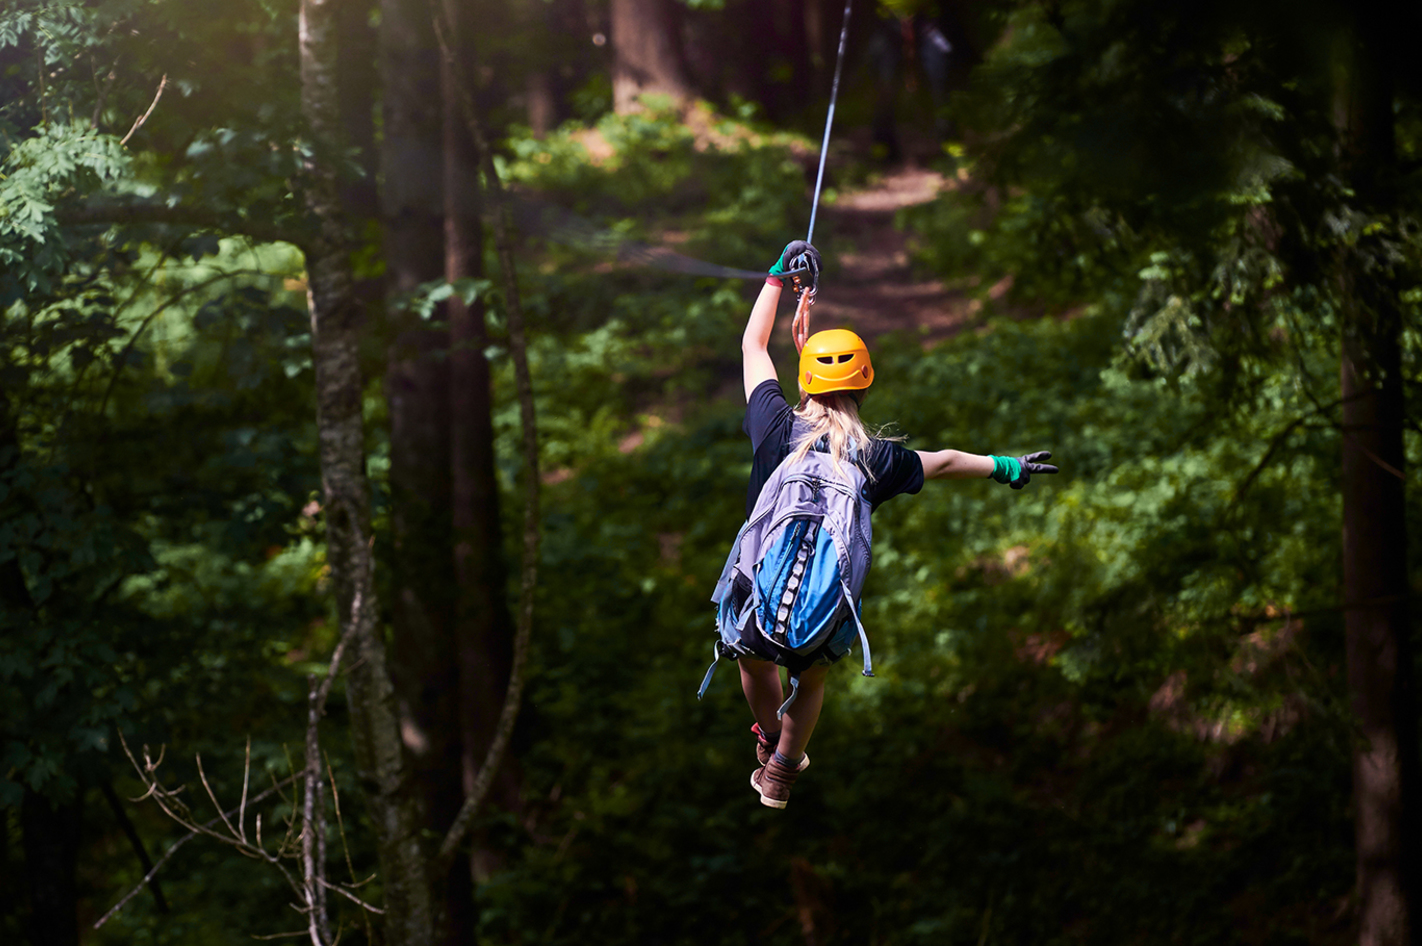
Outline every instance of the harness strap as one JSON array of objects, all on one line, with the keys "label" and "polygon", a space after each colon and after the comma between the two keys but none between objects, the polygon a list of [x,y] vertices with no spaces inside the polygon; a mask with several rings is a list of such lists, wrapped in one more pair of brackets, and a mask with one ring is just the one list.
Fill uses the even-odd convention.
[{"label": "harness strap", "polygon": [[862,676],[875,677],[872,668],[870,648],[864,627],[859,617],[858,611],[847,583],[842,581],[841,585],[852,617],[856,625],[864,656]]},{"label": "harness strap", "polygon": [[791,674],[789,678],[792,690],[790,695],[779,708],[777,712],[777,719],[782,718],[787,710],[795,701],[798,695],[799,679],[799,674]]},{"label": "harness strap", "polygon": [[713,660],[704,677],[697,694],[697,699],[701,700],[708,688],[721,657],[721,651],[719,645],[719,640],[713,644]]}]

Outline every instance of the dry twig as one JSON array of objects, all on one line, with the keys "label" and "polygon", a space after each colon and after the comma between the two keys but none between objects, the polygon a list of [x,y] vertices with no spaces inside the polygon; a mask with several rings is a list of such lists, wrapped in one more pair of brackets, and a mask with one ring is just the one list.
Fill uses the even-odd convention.
[{"label": "dry twig", "polygon": [[126,146],[130,139],[152,114],[162,95],[167,83],[167,75],[163,74],[154,97],[147,110],[138,117],[120,142],[120,146]]},{"label": "dry twig", "polygon": [[[93,927],[100,928],[152,879],[178,848],[200,834],[234,847],[240,854],[264,861],[279,870],[301,903],[293,907],[307,917],[307,929],[298,934],[278,934],[256,938],[271,939],[297,935],[309,937],[314,946],[333,946],[339,937],[331,931],[326,892],[331,889],[360,906],[364,914],[384,912],[345,889],[358,887],[347,847],[346,860],[351,870],[352,885],[330,884],[325,877],[324,785],[319,737],[319,724],[346,646],[356,625],[354,620],[334,651],[325,679],[318,684],[314,674],[308,680],[308,712],[303,766],[299,773],[287,758],[292,774],[256,796],[250,796],[251,739],[245,745],[241,795],[237,808],[224,811],[207,776],[200,754],[195,757],[200,780],[218,815],[200,824],[180,797],[185,787],[165,788],[158,774],[167,749],[161,746],[156,761],[147,746],[143,746],[143,760],[140,764],[120,732],[122,747],[146,789],[137,801],[152,799],[169,818],[188,830],[158,861],[139,884],[110,909]],[[245,821],[248,808],[274,795],[286,801],[282,788],[289,784],[302,785],[301,808],[293,803],[286,831],[273,852],[264,843],[261,812],[255,815],[255,842],[247,838]],[[353,617],[360,616],[364,582],[360,583],[352,607]],[[299,878],[282,861],[295,858],[302,864]],[[333,773],[326,762],[339,820],[340,814]],[[341,825],[342,842],[345,847],[344,829]]]}]

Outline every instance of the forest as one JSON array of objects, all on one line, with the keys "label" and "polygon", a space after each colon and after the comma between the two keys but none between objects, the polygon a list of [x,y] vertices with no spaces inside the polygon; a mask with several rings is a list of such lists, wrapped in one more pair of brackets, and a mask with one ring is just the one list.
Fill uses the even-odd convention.
[{"label": "forest", "polygon": [[[22,944],[633,944],[1085,946],[1089,944],[1422,945],[1422,740],[1417,689],[1422,571],[1422,56],[1422,5],[1336,0],[231,0],[4,0],[0,24],[0,942]],[[711,593],[742,521],[751,466],[739,340],[769,266],[812,226],[822,270],[813,327],[853,329],[868,342],[876,374],[862,416],[915,449],[1011,455],[1049,449],[1061,471],[1015,491],[985,478],[932,483],[879,509],[862,609],[876,676],[860,675],[858,652],[831,670],[813,758],[784,811],[763,806],[747,783],[757,745],[733,665],[696,698],[717,635]],[[795,404],[791,303],[783,300],[769,350]]]}]

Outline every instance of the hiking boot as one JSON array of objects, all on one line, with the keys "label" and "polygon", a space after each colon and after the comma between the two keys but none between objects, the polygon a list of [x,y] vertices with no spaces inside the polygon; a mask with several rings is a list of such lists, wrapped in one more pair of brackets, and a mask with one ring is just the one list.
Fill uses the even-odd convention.
[{"label": "hiking boot", "polygon": [[759,793],[762,805],[783,810],[786,806],[791,789],[803,766],[797,768],[783,764],[773,755],[768,762],[753,772],[750,780],[753,788]]},{"label": "hiking boot", "polygon": [[[757,738],[756,751],[758,763],[763,766],[769,762],[777,747],[766,740],[764,734],[757,723],[752,725],[752,731]],[[797,771],[803,771],[809,764],[808,754],[804,754],[799,764]]]}]

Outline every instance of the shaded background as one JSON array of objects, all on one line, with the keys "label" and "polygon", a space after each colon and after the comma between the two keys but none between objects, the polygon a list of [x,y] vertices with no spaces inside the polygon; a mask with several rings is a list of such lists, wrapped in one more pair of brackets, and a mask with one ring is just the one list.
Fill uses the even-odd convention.
[{"label": "shaded background", "polygon": [[[703,704],[693,698],[713,637],[709,592],[741,517],[749,463],[736,342],[757,285],[648,269],[615,254],[630,242],[757,271],[805,227],[842,6],[811,0],[447,3],[462,72],[493,136],[497,173],[523,203],[515,243],[539,416],[543,530],[529,689],[491,800],[450,876],[433,882],[445,943],[1415,943],[1419,935],[1415,569],[1419,282],[1419,71],[1403,49],[1417,17],[1360,4],[1203,3],[1179,12],[1136,1],[883,3],[855,9],[817,239],[828,263],[815,327],[851,326],[872,339],[877,382],[863,413],[923,449],[1054,453],[1063,471],[1018,493],[980,482],[936,483],[881,510],[864,610],[879,677],[835,671],[810,770],[784,813],[754,804],[750,720],[732,673],[723,669]],[[425,0],[338,5],[341,142],[314,140],[302,119],[296,2],[15,1],[0,16],[0,307],[0,804],[4,813],[0,930],[8,943],[238,943],[303,927],[278,873],[203,839],[184,845],[146,890],[96,932],[92,926],[183,833],[151,805],[116,741],[169,747],[164,775],[210,818],[194,755],[224,802],[240,794],[246,743],[263,788],[300,764],[307,673],[321,673],[339,634],[326,549],[304,247],[311,165],[334,169],[361,309],[359,340],[377,581],[410,791],[436,844],[483,763],[507,681],[521,524],[519,432],[505,311],[471,142],[455,121]],[[330,823],[329,872],[380,903],[379,826],[369,815],[338,698],[322,737],[341,807]],[[331,907],[346,939],[384,942],[379,922],[339,899]],[[794,357],[784,323],[772,349],[782,367]],[[263,809],[269,827],[292,812],[280,799]]]}]

